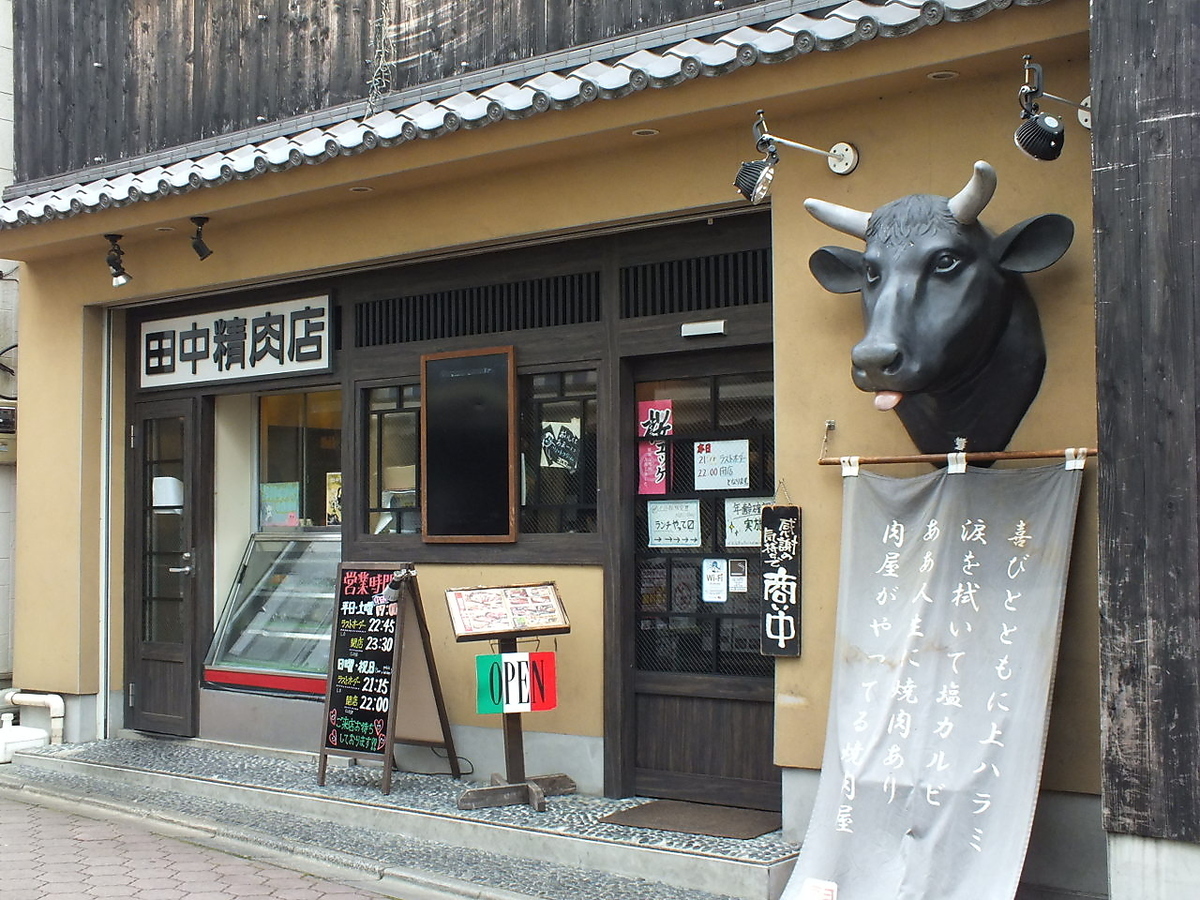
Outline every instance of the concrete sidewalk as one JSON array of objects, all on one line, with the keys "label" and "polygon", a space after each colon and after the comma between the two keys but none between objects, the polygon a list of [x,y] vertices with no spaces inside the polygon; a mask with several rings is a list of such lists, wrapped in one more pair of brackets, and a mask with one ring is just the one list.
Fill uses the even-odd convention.
[{"label": "concrete sidewalk", "polygon": [[151,831],[135,821],[112,814],[99,818],[0,797],[0,895],[6,900],[100,900],[104,898],[133,898],[137,900],[229,900],[243,898],[291,900],[373,900],[402,897],[363,873],[329,871],[322,877],[285,867],[286,858],[276,855],[271,861],[243,856],[218,848],[223,841],[177,828],[181,836],[171,837]]}]

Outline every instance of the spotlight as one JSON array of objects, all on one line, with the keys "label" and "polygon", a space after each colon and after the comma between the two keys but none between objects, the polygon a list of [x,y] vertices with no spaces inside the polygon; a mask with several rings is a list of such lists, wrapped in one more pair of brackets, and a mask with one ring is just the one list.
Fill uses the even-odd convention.
[{"label": "spotlight", "polygon": [[122,259],[124,252],[119,245],[119,241],[123,236],[122,234],[104,234],[105,239],[109,241],[110,246],[106,256],[106,263],[110,270],[113,287],[120,287],[132,280],[132,276],[127,273],[123,266]]},{"label": "spotlight", "polygon": [[189,219],[197,227],[191,241],[192,248],[202,262],[214,253],[206,244],[203,239],[203,225],[208,222],[210,218],[203,216],[194,216]]},{"label": "spotlight", "polygon": [[1059,118],[1048,113],[1039,112],[1026,119],[1016,131],[1014,137],[1015,144],[1029,156],[1038,160],[1051,161],[1059,157],[1062,150],[1065,132],[1062,122]]},{"label": "spotlight", "polygon": [[1090,97],[1080,104],[1045,92],[1043,88],[1043,73],[1041,65],[1031,62],[1031,56],[1024,55],[1025,82],[1019,90],[1018,97],[1021,107],[1022,123],[1014,134],[1014,140],[1018,148],[1034,159],[1050,162],[1061,155],[1065,139],[1065,129],[1061,118],[1049,113],[1041,112],[1037,100],[1043,97],[1077,107],[1080,123],[1090,129]]},{"label": "spotlight", "polygon": [[784,139],[769,133],[763,110],[759,110],[752,130],[756,140],[756,149],[764,154],[764,159],[743,162],[734,181],[735,188],[751,203],[757,205],[767,198],[779,159],[777,144],[826,157],[830,170],[837,174],[844,175],[854,171],[860,158],[855,147],[848,143],[837,143],[828,151]]},{"label": "spotlight", "polygon": [[770,186],[774,176],[775,166],[778,161],[778,155],[771,154],[762,160],[743,161],[733,184],[748,202],[755,205],[759,204],[769,196]]}]

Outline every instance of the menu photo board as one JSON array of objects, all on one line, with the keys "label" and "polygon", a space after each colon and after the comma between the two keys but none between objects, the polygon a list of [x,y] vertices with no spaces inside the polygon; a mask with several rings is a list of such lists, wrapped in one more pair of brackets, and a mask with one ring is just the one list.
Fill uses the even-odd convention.
[{"label": "menu photo board", "polygon": [[488,640],[569,633],[569,621],[554,581],[522,585],[447,589],[446,594],[452,625],[457,641]]},{"label": "menu photo board", "polygon": [[406,565],[370,563],[341,563],[339,570],[329,672],[317,782],[324,785],[327,757],[380,758],[384,764],[383,792],[390,793],[394,745],[398,742],[446,748],[453,775],[458,778],[458,760],[454,750],[413,569]]}]

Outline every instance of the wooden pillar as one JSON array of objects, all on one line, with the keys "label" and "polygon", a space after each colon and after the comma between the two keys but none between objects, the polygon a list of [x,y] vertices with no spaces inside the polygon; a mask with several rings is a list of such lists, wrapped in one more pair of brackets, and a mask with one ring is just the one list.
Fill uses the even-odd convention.
[{"label": "wooden pillar", "polygon": [[1193,0],[1092,0],[1091,25],[1099,414],[1099,546],[1104,736],[1103,798],[1106,829],[1112,833],[1200,842],[1200,487],[1197,475],[1200,356],[1197,350],[1200,271],[1197,224],[1200,184],[1197,56],[1200,51],[1200,5]]}]

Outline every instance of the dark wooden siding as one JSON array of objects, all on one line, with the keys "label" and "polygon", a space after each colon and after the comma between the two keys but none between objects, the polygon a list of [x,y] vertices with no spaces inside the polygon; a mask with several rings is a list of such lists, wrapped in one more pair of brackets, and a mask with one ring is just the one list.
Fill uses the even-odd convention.
[{"label": "dark wooden siding", "polygon": [[1196,284],[1200,277],[1196,199],[1200,194],[1200,86],[1193,63],[1200,48],[1200,6],[1192,0],[1135,3],[1128,0],[1091,0],[1094,137],[1100,448],[1100,558],[1105,824],[1113,832],[1200,842],[1200,487],[1197,482],[1197,417],[1200,401]]},{"label": "dark wooden siding", "polygon": [[[374,21],[395,9],[396,36],[390,89],[395,90],[714,12],[713,0],[296,0],[93,0],[84,2],[15,0],[16,178],[20,182],[150,152],[274,120],[366,98],[374,53]],[[724,0],[724,8],[744,7],[754,0]]]}]

